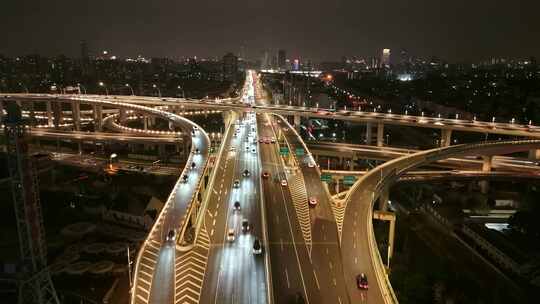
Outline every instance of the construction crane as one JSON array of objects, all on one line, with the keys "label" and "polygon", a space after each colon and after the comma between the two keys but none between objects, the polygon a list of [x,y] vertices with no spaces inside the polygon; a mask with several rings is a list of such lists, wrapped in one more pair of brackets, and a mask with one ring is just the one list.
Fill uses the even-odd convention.
[{"label": "construction crane", "polygon": [[26,133],[30,130],[27,122],[23,121],[20,107],[14,102],[7,102],[2,106],[8,111],[3,120],[7,151],[8,170],[11,181],[11,187],[17,226],[21,262],[18,270],[20,277],[18,288],[18,304],[58,304],[59,300],[53,285],[47,263],[47,249],[40,203],[39,190],[36,169],[28,150],[28,137]]}]

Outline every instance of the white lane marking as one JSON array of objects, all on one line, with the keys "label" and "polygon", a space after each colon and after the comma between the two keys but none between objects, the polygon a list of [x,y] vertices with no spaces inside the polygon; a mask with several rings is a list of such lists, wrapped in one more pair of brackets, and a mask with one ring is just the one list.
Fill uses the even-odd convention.
[{"label": "white lane marking", "polygon": [[207,211],[208,215],[212,218],[213,216],[208,208]]},{"label": "white lane marking", "polygon": [[210,236],[213,236],[214,232],[214,228],[213,227],[210,233]]},{"label": "white lane marking", "polygon": [[329,262],[329,268],[332,269],[333,269],[333,266],[332,262]]},{"label": "white lane marking", "polygon": [[315,269],[313,269],[314,276],[317,287],[317,289],[320,289],[320,287],[317,275]]},{"label": "white lane marking", "polygon": [[216,222],[216,218],[215,220],[214,218],[212,226],[215,226]]},{"label": "white lane marking", "polygon": [[218,294],[220,278],[222,269],[221,270],[221,266],[218,273],[218,275],[216,287],[215,299],[214,303],[217,304],[218,298]]},{"label": "white lane marking", "polygon": [[342,304],[341,298],[338,296],[338,303],[341,304]]},{"label": "white lane marking", "polygon": [[290,284],[288,274],[287,269],[285,269],[285,273],[287,285],[288,288],[290,288]]},{"label": "white lane marking", "polygon": [[280,216],[276,215],[276,224],[279,224],[279,217]]},{"label": "white lane marking", "polygon": [[284,246],[283,241],[280,237],[280,244],[281,250],[283,253],[284,249]]},{"label": "white lane marking", "polygon": [[333,284],[335,286],[337,286],[337,282],[335,277],[332,278]]},{"label": "white lane marking", "polygon": [[355,264],[359,263],[358,262],[358,258],[356,256],[355,258]]}]

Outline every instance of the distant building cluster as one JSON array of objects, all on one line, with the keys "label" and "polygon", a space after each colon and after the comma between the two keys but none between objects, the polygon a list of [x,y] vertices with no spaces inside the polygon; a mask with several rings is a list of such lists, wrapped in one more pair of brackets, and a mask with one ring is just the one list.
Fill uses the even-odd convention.
[{"label": "distant building cluster", "polygon": [[53,57],[46,57],[35,54],[16,57],[12,58],[0,55],[0,92],[21,92],[64,93],[78,90],[82,93],[105,93],[105,88],[112,94],[126,94],[131,92],[142,95],[155,95],[158,91],[170,96],[183,96],[187,93],[191,97],[202,97],[207,95],[220,94],[228,89],[222,89],[243,80],[243,66],[236,56],[232,54],[226,54],[221,60],[215,59],[201,59],[196,57],[182,58],[175,60],[168,58],[150,58],[140,55],[135,57],[121,58],[106,50],[92,54],[87,43],[83,41],[80,46],[80,58],[71,58],[61,55]]}]

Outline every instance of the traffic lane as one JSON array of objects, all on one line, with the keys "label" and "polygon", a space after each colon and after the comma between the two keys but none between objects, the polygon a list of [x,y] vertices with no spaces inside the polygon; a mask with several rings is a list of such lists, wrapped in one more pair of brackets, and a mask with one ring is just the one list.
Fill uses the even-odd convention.
[{"label": "traffic lane", "polygon": [[174,276],[175,246],[174,242],[166,242],[161,247],[156,268],[154,272],[149,300],[149,303],[170,303],[174,302]]},{"label": "traffic lane", "polygon": [[[313,197],[318,200],[317,206],[309,208],[312,222],[312,234],[313,238],[312,255],[312,261],[314,265],[318,265],[316,272],[320,285],[328,287],[323,294],[324,302],[329,302],[348,303],[348,294],[346,289],[340,248],[339,244],[337,228],[330,201],[315,167],[311,168],[306,164],[312,160],[307,154],[306,156],[296,158],[303,173],[308,198]],[[293,131],[280,119],[278,125],[282,130],[292,148],[304,148],[299,139]]]},{"label": "traffic lane", "polygon": [[[275,298],[281,301],[292,301],[298,292],[303,293],[308,303],[320,303],[320,293],[318,285],[308,253],[296,219],[296,215],[289,192],[278,181],[274,181],[273,176],[284,175],[281,163],[273,145],[260,145],[262,153],[263,165],[264,170],[270,173],[270,177],[264,180],[266,201],[271,203],[266,204],[269,216],[268,222],[271,251],[273,278],[282,277],[274,286],[275,292]],[[271,135],[267,129],[262,135],[269,136]],[[297,274],[293,278],[292,274]]]},{"label": "traffic lane", "polygon": [[[219,171],[222,170],[222,174],[212,192],[213,197],[210,199],[208,209],[205,220],[207,220],[210,240],[210,249],[206,267],[207,271],[205,277],[201,294],[201,303],[214,303],[218,281],[220,265],[221,252],[226,236],[225,237],[228,215],[230,210],[229,203],[235,175],[237,157],[236,156],[237,152],[233,152],[225,150]],[[228,139],[228,144],[225,148],[234,145],[232,138],[232,133]]]},{"label": "traffic lane", "polygon": [[[368,210],[372,192],[365,190],[355,192],[347,207],[342,234],[342,253],[345,277],[346,282],[350,297],[352,302],[360,301],[367,302],[368,298],[370,303],[384,303],[382,292],[378,287],[377,280],[375,276],[375,270],[371,262],[371,257],[369,249],[369,241],[366,235],[370,233],[365,216],[369,214]],[[369,290],[359,290],[356,284],[356,276],[363,272],[367,275],[369,286]],[[366,188],[374,187],[376,183],[369,183]]]}]

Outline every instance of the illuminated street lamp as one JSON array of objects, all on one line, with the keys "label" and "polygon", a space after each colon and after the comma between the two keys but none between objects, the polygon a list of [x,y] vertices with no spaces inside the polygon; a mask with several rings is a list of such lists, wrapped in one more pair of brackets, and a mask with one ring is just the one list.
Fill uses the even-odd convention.
[{"label": "illuminated street lamp", "polygon": [[117,158],[117,154],[116,153],[112,153],[109,158],[109,169],[112,169],[112,165],[113,159],[116,159]]},{"label": "illuminated street lamp", "polygon": [[106,92],[107,97],[109,94],[108,89],[104,82],[100,81],[99,84],[99,86],[104,87],[104,88]]},{"label": "illuminated street lamp", "polygon": [[181,85],[178,85],[177,88],[178,89],[182,91],[182,98],[186,99],[185,98],[185,92]]},{"label": "illuminated street lamp", "polygon": [[152,87],[156,89],[158,92],[158,96],[161,97],[161,95],[162,97],[161,92],[159,88],[156,84],[153,84]]},{"label": "illuminated street lamp", "polygon": [[131,95],[134,96],[134,92],[133,89],[130,84],[126,83],[125,86],[126,87],[130,88],[131,92]]},{"label": "illuminated street lamp", "polygon": [[81,87],[83,90],[85,95],[87,94],[86,92],[86,88],[79,83],[77,83],[79,94],[81,94]]}]

